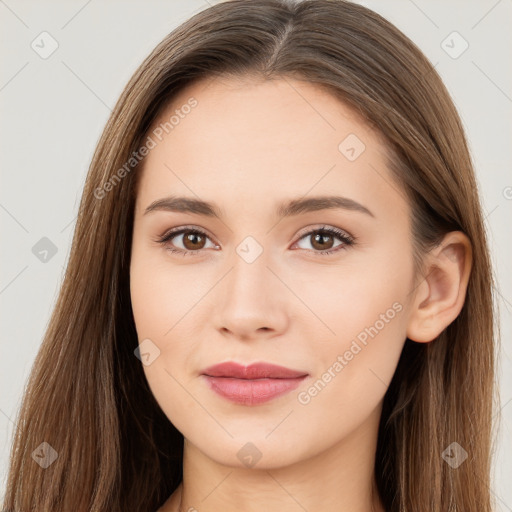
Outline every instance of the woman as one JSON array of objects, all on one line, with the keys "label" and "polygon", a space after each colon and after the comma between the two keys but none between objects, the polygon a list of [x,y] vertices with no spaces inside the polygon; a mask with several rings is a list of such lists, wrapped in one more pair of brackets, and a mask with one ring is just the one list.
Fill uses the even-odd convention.
[{"label": "woman", "polygon": [[143,63],[122,93],[95,152],[84,190],[67,273],[19,414],[4,510],[90,511],[280,510],[363,511],[490,511],[490,453],[494,360],[490,263],[474,174],[460,119],[439,76],[415,45],[387,21],[368,9],[343,1],[232,0],[206,9],[169,34]]}]

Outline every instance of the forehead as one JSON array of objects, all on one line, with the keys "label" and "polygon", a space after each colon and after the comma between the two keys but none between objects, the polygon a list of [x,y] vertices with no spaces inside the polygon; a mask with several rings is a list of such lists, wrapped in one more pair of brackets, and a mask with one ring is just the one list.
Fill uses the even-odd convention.
[{"label": "forehead", "polygon": [[214,194],[221,203],[234,196],[246,198],[248,203],[259,198],[260,205],[275,196],[283,197],[302,196],[310,192],[321,194],[335,191],[353,197],[393,193],[393,187],[382,185],[392,180],[387,169],[387,148],[381,136],[370,128],[354,111],[325,89],[310,83],[289,78],[282,78],[269,81],[235,78],[215,78],[194,83],[180,92],[160,115],[148,133],[156,145],[145,158],[140,183],[140,194],[154,200],[168,192],[208,197]]},{"label": "forehead", "polygon": [[194,138],[200,143],[226,144],[230,141],[239,144],[242,151],[248,148],[257,148],[264,143],[268,151],[286,144],[292,149],[302,142],[311,141],[310,147],[324,140],[326,148],[331,147],[348,128],[356,131],[360,139],[371,139],[384,145],[378,132],[374,132],[355,111],[337,98],[326,87],[300,80],[284,77],[269,80],[224,76],[196,81],[178,93],[155,121],[152,129],[160,130],[160,138],[172,134],[175,141],[184,142],[180,137],[180,133],[189,135],[192,128],[194,132]]}]

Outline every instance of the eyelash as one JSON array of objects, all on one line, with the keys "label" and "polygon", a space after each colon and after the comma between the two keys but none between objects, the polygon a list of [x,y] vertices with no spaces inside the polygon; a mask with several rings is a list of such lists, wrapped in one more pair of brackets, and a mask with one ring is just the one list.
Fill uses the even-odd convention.
[{"label": "eyelash", "polygon": [[[319,233],[334,236],[341,240],[343,243],[335,248],[332,249],[319,251],[304,249],[302,250],[310,251],[318,255],[331,255],[347,248],[355,244],[355,238],[343,231],[337,228],[329,226],[323,226],[320,228],[316,228],[303,234],[298,240],[299,241],[313,234]],[[170,240],[184,233],[189,233],[198,234],[207,238],[210,238],[205,232],[197,228],[186,227],[176,228],[178,229],[169,231],[162,236],[156,239],[156,242],[162,245],[166,246]],[[195,256],[202,251],[200,250],[192,251],[174,248],[170,246],[166,247],[169,252],[185,256]]]}]

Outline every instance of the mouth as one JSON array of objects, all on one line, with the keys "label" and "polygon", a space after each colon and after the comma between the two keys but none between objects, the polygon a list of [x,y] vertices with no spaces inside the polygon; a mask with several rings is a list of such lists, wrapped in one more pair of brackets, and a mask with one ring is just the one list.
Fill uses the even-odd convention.
[{"label": "mouth", "polygon": [[201,376],[213,391],[229,401],[242,405],[255,405],[267,402],[291,391],[299,386],[308,376],[307,372],[295,370],[267,363],[255,363],[248,366],[244,366],[233,362],[225,362],[203,370]]}]

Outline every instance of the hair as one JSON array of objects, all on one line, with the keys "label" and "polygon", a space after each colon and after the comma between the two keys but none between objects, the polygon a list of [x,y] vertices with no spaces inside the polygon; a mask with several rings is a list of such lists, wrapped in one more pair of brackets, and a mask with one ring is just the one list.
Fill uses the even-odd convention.
[{"label": "hair", "polygon": [[[133,355],[138,342],[129,293],[129,270],[138,164],[113,182],[112,178],[141,147],[151,126],[178,92],[199,79],[226,76],[269,80],[293,78],[324,88],[359,115],[382,136],[389,151],[389,169],[410,203],[414,258],[421,270],[422,257],[450,231],[461,230],[471,240],[473,262],[464,305],[458,317],[431,343],[415,343],[407,338],[396,370],[384,398],[375,459],[375,480],[380,499],[388,512],[492,510],[490,479],[492,460],[495,339],[491,268],[481,206],[463,127],[454,105],[436,70],[413,42],[389,22],[371,10],[344,0],[234,0],[219,3],[198,13],[170,33],[141,64],[121,94],[95,150],[83,190],[68,266],[52,316],[31,372],[17,418],[3,509],[9,511],[154,511],[170,496],[182,480],[183,436],[167,418],[152,395],[139,360]],[[44,441],[57,450],[58,458],[45,470],[32,460],[31,453]],[[444,461],[441,454],[454,440],[468,452],[468,459],[455,470]]]}]

